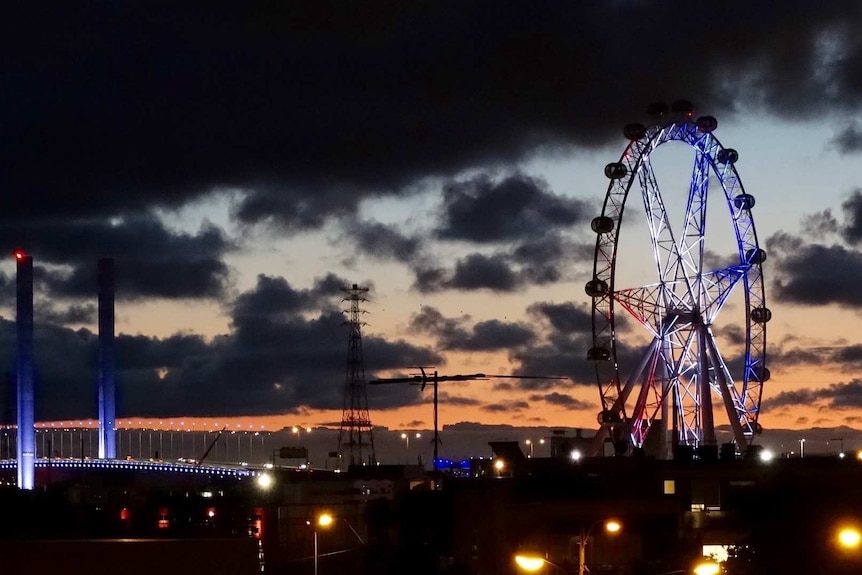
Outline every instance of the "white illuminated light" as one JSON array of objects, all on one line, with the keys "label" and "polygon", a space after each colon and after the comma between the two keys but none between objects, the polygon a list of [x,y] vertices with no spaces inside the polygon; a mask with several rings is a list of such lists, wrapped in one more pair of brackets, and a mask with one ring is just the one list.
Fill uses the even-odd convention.
[{"label": "white illuminated light", "polygon": [[772,451],[765,449],[760,452],[759,456],[760,460],[764,462],[768,462],[772,460],[774,457],[774,455]]},{"label": "white illuminated light", "polygon": [[581,451],[577,450],[573,450],[570,454],[570,456],[571,460],[575,461],[579,461],[582,457]]},{"label": "white illuminated light", "polygon": [[259,487],[263,489],[267,489],[271,487],[273,483],[273,479],[271,475],[265,473],[257,476],[257,483]]}]

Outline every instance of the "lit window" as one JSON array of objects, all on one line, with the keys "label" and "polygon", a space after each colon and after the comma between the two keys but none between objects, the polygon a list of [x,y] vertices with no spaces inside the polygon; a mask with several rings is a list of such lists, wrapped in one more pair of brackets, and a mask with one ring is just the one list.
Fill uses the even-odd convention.
[{"label": "lit window", "polygon": [[666,479],[663,483],[663,494],[668,495],[675,495],[675,480],[670,479]]}]

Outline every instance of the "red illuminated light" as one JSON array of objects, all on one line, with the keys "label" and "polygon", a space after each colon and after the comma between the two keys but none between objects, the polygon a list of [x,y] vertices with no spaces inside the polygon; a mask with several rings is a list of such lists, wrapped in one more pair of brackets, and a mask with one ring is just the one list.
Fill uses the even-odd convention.
[{"label": "red illuminated light", "polygon": [[15,250],[14,252],[14,256],[17,261],[23,261],[26,256],[25,252],[22,250]]}]

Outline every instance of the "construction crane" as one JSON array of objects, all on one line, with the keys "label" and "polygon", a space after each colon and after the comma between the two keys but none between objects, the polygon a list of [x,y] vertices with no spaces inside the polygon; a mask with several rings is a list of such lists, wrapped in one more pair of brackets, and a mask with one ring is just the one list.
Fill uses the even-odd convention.
[{"label": "construction crane", "polygon": [[421,373],[413,376],[394,378],[383,378],[369,381],[368,383],[373,385],[405,383],[421,386],[419,391],[423,391],[430,382],[433,387],[433,416],[434,436],[432,441],[434,445],[434,462],[435,466],[438,459],[438,448],[440,443],[438,423],[438,386],[439,382],[458,381],[468,381],[494,379],[554,379],[561,380],[569,378],[554,376],[512,375],[491,375],[482,373],[451,375],[439,375],[436,370],[430,375],[425,371],[432,366],[417,366],[410,369],[419,369]]}]

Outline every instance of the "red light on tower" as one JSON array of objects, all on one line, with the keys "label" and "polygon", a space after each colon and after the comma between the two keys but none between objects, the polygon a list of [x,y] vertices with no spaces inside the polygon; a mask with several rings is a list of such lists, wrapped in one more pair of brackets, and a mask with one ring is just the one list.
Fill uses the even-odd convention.
[{"label": "red light on tower", "polygon": [[14,256],[17,261],[21,261],[25,259],[26,255],[24,251],[19,249],[13,252]]}]

